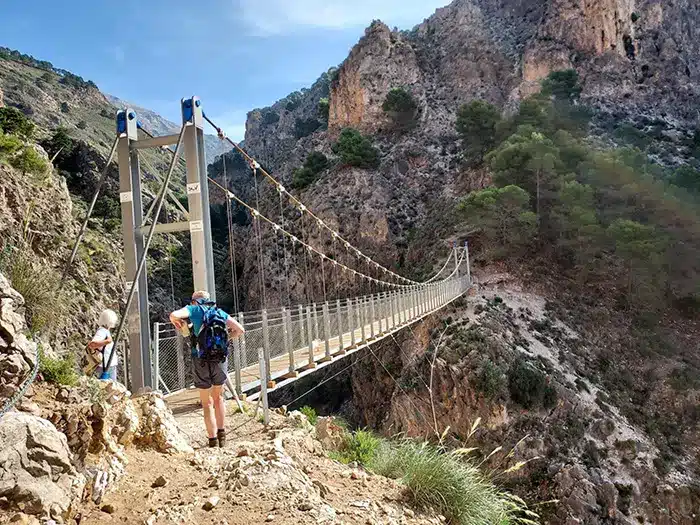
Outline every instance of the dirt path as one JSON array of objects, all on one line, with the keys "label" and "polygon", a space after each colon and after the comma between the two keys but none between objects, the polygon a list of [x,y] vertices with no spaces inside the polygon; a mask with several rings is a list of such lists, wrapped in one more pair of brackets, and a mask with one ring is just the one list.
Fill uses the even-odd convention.
[{"label": "dirt path", "polygon": [[[177,415],[178,424],[189,437],[195,453],[170,456],[153,451],[130,449],[128,453],[129,462],[125,474],[99,505],[87,504],[81,509],[78,524],[146,523],[150,525],[171,523],[249,525],[268,522],[286,525],[326,523],[345,524],[439,524],[439,518],[430,518],[406,507],[401,487],[394,481],[355,470],[329,459],[319,443],[312,436],[309,423],[273,413],[270,429],[266,430],[257,418],[238,413],[228,418],[229,434],[225,449],[205,449],[205,436],[202,430],[201,410]],[[212,497],[220,498],[212,510],[204,510],[205,503]],[[152,487],[160,475],[168,482],[162,487]],[[230,403],[231,411],[236,404]]]}]

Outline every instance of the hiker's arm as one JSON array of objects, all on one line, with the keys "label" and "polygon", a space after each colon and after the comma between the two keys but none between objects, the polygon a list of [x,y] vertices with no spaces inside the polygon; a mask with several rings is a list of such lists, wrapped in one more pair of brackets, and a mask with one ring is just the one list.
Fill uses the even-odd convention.
[{"label": "hiker's arm", "polygon": [[232,337],[236,338],[242,336],[245,331],[244,329],[233,317],[229,316],[226,321],[227,328],[229,331]]},{"label": "hiker's arm", "polygon": [[175,311],[170,314],[169,318],[171,322],[175,327],[176,329],[180,330],[184,324],[184,320],[189,318],[189,310],[185,307]]},{"label": "hiker's arm", "polygon": [[105,339],[101,340],[96,340],[94,339],[88,343],[88,348],[92,350],[102,350],[104,347],[113,342],[112,338],[108,335]]}]

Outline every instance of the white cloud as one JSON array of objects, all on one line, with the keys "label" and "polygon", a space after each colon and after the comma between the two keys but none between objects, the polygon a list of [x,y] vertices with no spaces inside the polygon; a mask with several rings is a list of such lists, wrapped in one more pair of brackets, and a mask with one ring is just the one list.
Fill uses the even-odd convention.
[{"label": "white cloud", "polygon": [[411,27],[429,16],[438,8],[447,5],[450,0],[271,0],[239,0],[239,8],[244,20],[255,34],[262,36],[276,35],[293,33],[309,29],[328,29],[335,30],[367,26],[373,19],[380,19],[390,25],[397,25],[403,27]]},{"label": "white cloud", "polygon": [[232,110],[219,113],[215,113],[211,118],[213,122],[223,129],[226,135],[234,141],[239,142],[243,140],[245,135],[245,125],[247,117],[247,111],[239,110]]}]

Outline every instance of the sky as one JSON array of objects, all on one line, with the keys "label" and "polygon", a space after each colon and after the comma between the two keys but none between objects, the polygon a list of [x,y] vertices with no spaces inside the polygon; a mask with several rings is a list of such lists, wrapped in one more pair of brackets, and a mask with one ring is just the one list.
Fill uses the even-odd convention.
[{"label": "sky", "polygon": [[102,91],[155,111],[177,123],[181,120],[179,101],[186,96],[196,95],[201,97],[205,113],[237,141],[244,137],[246,113],[254,108],[267,106],[294,91],[309,86],[327,69],[342,62],[373,19],[381,19],[391,27],[410,29],[451,0],[201,0],[195,2],[180,0],[124,0],[117,2],[94,0],[30,0],[4,2],[0,45],[46,60],[96,83]]}]

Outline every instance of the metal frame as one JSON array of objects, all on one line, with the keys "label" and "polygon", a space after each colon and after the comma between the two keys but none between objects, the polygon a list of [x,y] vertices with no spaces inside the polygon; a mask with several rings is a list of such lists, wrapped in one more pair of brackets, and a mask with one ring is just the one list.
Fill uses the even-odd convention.
[{"label": "metal frame", "polygon": [[[155,233],[162,233],[189,230],[191,239],[194,283],[194,290],[207,290],[215,301],[216,292],[211,233],[211,225],[203,127],[204,119],[200,101],[196,96],[181,100],[184,133],[183,142],[187,167],[187,184],[189,221],[155,226]],[[118,140],[117,145],[123,237],[127,284],[126,289],[130,288],[137,271],[137,265],[144,251],[144,235],[149,228],[146,223],[149,215],[144,216],[141,185],[141,173],[138,150],[168,146],[177,143],[179,135],[169,135],[139,140],[137,114],[130,108],[117,112],[116,120]],[[138,296],[126,314],[128,321],[128,334],[132,390],[136,392],[148,388],[157,387],[157,376],[152,375],[151,350],[151,338],[149,320],[147,271],[142,271],[135,291]],[[152,217],[154,223],[158,217]]]}]

